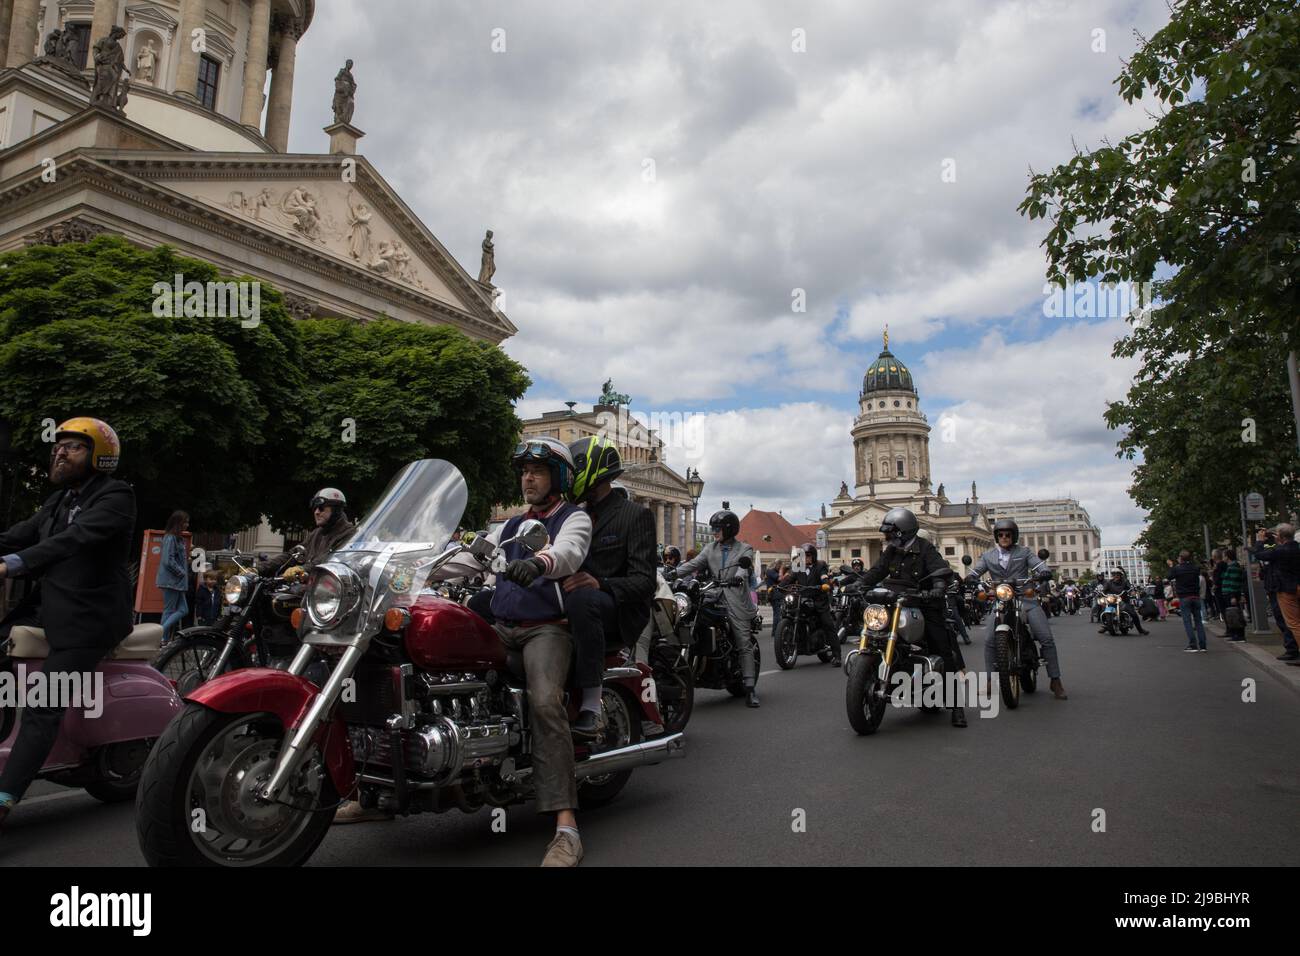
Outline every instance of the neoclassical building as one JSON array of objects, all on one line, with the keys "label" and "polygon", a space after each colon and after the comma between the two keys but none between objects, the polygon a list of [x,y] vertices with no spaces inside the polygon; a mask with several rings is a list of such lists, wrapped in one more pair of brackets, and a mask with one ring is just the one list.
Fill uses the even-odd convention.
[{"label": "neoclassical building", "polygon": [[[462,267],[356,147],[364,132],[352,123],[353,96],[337,97],[338,88],[356,90],[348,62],[331,88],[295,92],[294,69],[297,49],[314,19],[316,0],[0,0],[0,210],[0,252],[36,243],[83,241],[105,231],[147,247],[165,243],[235,276],[249,275],[282,290],[295,317],[336,316],[364,321],[383,315],[416,323],[452,325],[477,338],[498,343],[518,331],[497,307],[492,246],[485,242],[483,266],[474,275]],[[124,68],[117,105],[92,106],[96,43],[117,41]],[[295,110],[322,117],[323,133],[289,153],[289,118]],[[359,113],[366,116],[363,63]]]},{"label": "neoclassical building", "polygon": [[950,502],[942,484],[932,492],[929,453],[930,424],[920,408],[919,396],[909,369],[889,350],[886,331],[883,350],[865,373],[859,400],[859,412],[851,429],[855,466],[853,491],[844,481],[820,527],[826,532],[830,564],[845,563],[860,557],[868,566],[878,558],[885,544],[878,528],[885,514],[894,507],[907,507],[916,514],[922,531],[957,570],[963,555],[977,556],[992,545],[989,518],[972,481],[971,496],[962,504]]}]

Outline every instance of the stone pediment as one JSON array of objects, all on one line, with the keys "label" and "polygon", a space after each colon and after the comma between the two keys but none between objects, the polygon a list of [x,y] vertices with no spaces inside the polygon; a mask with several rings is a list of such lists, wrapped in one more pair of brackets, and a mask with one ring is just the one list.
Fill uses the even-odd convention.
[{"label": "stone pediment", "polygon": [[684,496],[689,497],[687,486],[683,477],[661,462],[644,464],[630,464],[625,467],[624,474],[620,480],[627,484],[633,484],[675,490]]},{"label": "stone pediment", "polygon": [[[204,153],[95,153],[94,159],[149,181],[242,223],[242,228],[268,232],[301,248],[303,254],[315,260],[324,255],[336,262],[344,281],[397,285],[405,295],[414,294],[497,327],[504,337],[518,331],[495,306],[492,291],[470,276],[362,157]],[[356,160],[345,179],[343,160]],[[356,280],[348,280],[347,272],[357,273]]]},{"label": "stone pediment", "polygon": [[829,519],[823,527],[827,532],[864,531],[877,531],[888,508],[876,503],[862,503],[845,510],[845,515],[837,515]]}]

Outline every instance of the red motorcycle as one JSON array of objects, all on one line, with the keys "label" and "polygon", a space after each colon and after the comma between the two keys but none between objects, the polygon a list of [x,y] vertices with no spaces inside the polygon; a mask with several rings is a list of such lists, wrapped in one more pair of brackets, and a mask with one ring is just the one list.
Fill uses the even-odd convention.
[{"label": "red motorcycle", "polygon": [[[425,588],[433,574],[454,557],[470,553],[485,569],[502,567],[500,549],[481,537],[448,545],[468,501],[465,480],[453,464],[423,459],[405,466],[349,541],[311,572],[300,611],[301,647],[288,669],[247,668],[217,677],[187,695],[185,708],[154,747],[145,767],[137,801],[137,833],[143,853],[150,865],[299,865],[308,859],[322,840],[343,797],[402,814],[508,806],[532,798],[532,739],[522,661],[476,613]],[[602,702],[604,731],[599,739],[574,745],[581,807],[606,804],[624,788],[633,769],[683,753],[684,735],[663,733],[651,671],[620,648],[607,659]],[[542,523],[526,520],[514,539],[535,552],[548,542]],[[577,717],[578,694],[569,694],[570,717]],[[645,729],[661,731],[651,741],[642,741]],[[303,675],[317,661],[312,671],[320,687]]]}]

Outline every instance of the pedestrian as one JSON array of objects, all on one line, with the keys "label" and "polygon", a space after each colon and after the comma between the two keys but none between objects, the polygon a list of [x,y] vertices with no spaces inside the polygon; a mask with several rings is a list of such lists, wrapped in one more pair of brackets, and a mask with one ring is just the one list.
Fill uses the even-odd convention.
[{"label": "pedestrian", "polygon": [[1284,653],[1277,658],[1293,666],[1300,666],[1300,649],[1296,637],[1300,632],[1300,547],[1295,540],[1295,527],[1285,523],[1277,525],[1272,531],[1261,529],[1256,536],[1257,545],[1251,553],[1264,565],[1264,579],[1274,617],[1283,636]]},{"label": "pedestrian", "polygon": [[188,611],[186,596],[189,584],[187,555],[183,534],[188,530],[190,517],[186,512],[177,509],[166,522],[160,563],[155,583],[163,592],[164,606],[162,618],[163,635],[162,644],[166,645],[171,639],[174,628],[183,620]]},{"label": "pedestrian", "polygon": [[1228,548],[1223,551],[1224,568],[1220,577],[1221,600],[1225,608],[1224,619],[1227,626],[1226,637],[1228,642],[1245,642],[1245,623],[1244,600],[1245,576],[1243,568],[1237,560],[1235,549]]},{"label": "pedestrian", "polygon": [[1220,616],[1219,609],[1215,596],[1211,575],[1211,569],[1208,562],[1203,561],[1199,564],[1202,581],[1202,594],[1205,601],[1206,619],[1218,620]]},{"label": "pedestrian", "polygon": [[1202,579],[1201,571],[1193,561],[1189,551],[1185,550],[1179,553],[1179,563],[1170,568],[1169,581],[1179,601],[1181,618],[1187,638],[1186,652],[1207,652],[1206,637],[1202,615],[1202,603],[1201,599]]},{"label": "pedestrian", "polygon": [[1216,602],[1220,616],[1226,620],[1226,611],[1227,607],[1222,590],[1222,577],[1228,563],[1224,560],[1224,549],[1214,549],[1212,559],[1211,578]]},{"label": "pedestrian", "polygon": [[195,613],[196,623],[201,626],[210,626],[215,624],[220,615],[222,599],[222,592],[219,588],[217,574],[213,571],[208,571],[203,576],[203,583],[199,585],[196,592]]}]

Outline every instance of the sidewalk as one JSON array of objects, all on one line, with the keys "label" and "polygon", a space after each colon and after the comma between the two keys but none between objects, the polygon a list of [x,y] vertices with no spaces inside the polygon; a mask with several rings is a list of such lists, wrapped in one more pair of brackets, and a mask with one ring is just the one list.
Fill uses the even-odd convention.
[{"label": "sidewalk", "polygon": [[[1270,631],[1261,634],[1253,632],[1253,625],[1248,624],[1245,633],[1246,639],[1245,643],[1230,643],[1225,640],[1226,630],[1222,621],[1206,620],[1205,625],[1207,637],[1231,649],[1244,654],[1295,694],[1300,695],[1300,667],[1294,667],[1276,659],[1284,650],[1280,631],[1270,623]],[[1169,621],[1178,623],[1182,627],[1177,615],[1170,614]]]}]

